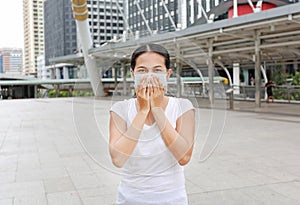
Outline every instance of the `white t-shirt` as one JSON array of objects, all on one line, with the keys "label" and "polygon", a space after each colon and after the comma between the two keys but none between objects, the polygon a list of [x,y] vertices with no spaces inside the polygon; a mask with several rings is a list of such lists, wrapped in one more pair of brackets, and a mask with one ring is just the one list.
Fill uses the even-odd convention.
[{"label": "white t-shirt", "polygon": [[[123,174],[118,188],[117,205],[187,205],[187,195],[185,189],[185,179],[183,169],[183,167],[179,165],[177,161],[165,144],[160,133],[158,126],[154,123],[152,126],[144,125],[138,142],[132,154],[128,159],[122,168]],[[189,110],[194,109],[192,103],[186,99],[169,97],[168,105],[165,110],[166,116],[173,127],[176,128],[176,121],[182,114]],[[135,98],[122,101],[116,103],[112,106],[111,110],[120,116],[127,123],[127,127],[130,126],[137,113],[136,100]]]}]

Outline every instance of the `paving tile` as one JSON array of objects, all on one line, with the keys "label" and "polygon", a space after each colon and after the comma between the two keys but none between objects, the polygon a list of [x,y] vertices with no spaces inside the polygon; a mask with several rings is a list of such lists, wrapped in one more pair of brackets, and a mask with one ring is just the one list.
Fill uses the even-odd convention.
[{"label": "paving tile", "polygon": [[77,160],[76,159],[71,162],[67,162],[69,163],[65,164],[65,167],[69,174],[83,173],[87,173],[91,172],[91,168],[81,159]]},{"label": "paving tile", "polygon": [[100,196],[90,197],[82,198],[82,200],[84,204],[85,205],[97,205],[101,204],[106,205],[114,205],[116,201],[116,199],[114,195],[104,195]]},{"label": "paving tile", "polygon": [[84,174],[78,173],[71,173],[70,176],[77,190],[81,189],[94,188],[100,187],[103,183],[97,176],[95,173],[82,173]]},{"label": "paving tile", "polygon": [[17,182],[28,181],[35,181],[39,180],[55,178],[64,177],[68,176],[68,174],[64,167],[51,167],[50,168],[46,168],[28,169],[18,169],[18,170],[15,175],[16,175],[16,180]]},{"label": "paving tile", "polygon": [[18,196],[37,196],[44,195],[45,193],[44,186],[42,181],[31,181],[29,182],[20,182],[4,184],[1,184],[0,189],[0,198],[8,198]]},{"label": "paving tile", "polygon": [[[112,103],[108,100],[95,100],[96,104],[88,98],[77,98],[78,103],[73,103],[71,98],[49,99],[5,101],[0,101],[1,105],[5,105],[5,110],[1,110],[0,115],[11,116],[3,122],[1,117],[0,130],[0,205],[45,205],[75,205],[114,204],[120,177],[118,171],[111,163],[108,153],[107,141],[108,135],[108,109]],[[207,204],[251,205],[280,204],[300,204],[299,200],[300,162],[299,158],[300,152],[299,147],[300,143],[299,132],[296,128],[299,117],[257,113],[235,112],[228,111],[224,119],[224,111],[214,113],[214,110],[204,109],[199,109],[200,118],[199,123],[200,128],[191,162],[185,167],[186,185],[190,205]],[[222,132],[222,138],[216,149],[206,161],[200,162],[200,156],[206,136],[212,132],[216,134],[216,123],[225,123]],[[72,110],[76,104],[78,113],[86,117],[92,113],[95,119],[92,123],[88,121],[84,123],[91,131],[81,129],[79,133],[92,138],[80,144],[76,135],[76,124],[72,121],[76,114]],[[88,146],[88,152],[97,160],[97,164],[83,151],[83,146]],[[101,133],[102,141],[95,137],[94,133]],[[102,144],[94,144],[100,140]],[[220,120],[214,120],[217,115]]]},{"label": "paving tile", "polygon": [[4,151],[3,153],[1,149],[0,160],[0,172],[12,172],[16,171],[17,167],[17,162],[18,156],[14,154],[13,155],[9,154],[7,155]]},{"label": "paving tile", "polygon": [[97,172],[95,172],[99,181],[103,184],[109,186],[114,186],[112,187],[118,186],[119,183],[121,179],[121,176],[115,173],[109,172],[111,171],[104,170],[103,171]]},{"label": "paving tile", "polygon": [[25,197],[16,197],[15,196],[14,201],[13,205],[47,205],[47,201],[45,195],[41,196],[37,196]]},{"label": "paving tile", "polygon": [[61,167],[55,167],[53,168],[43,168],[41,169],[42,179],[48,179],[55,178],[59,178],[68,176],[68,174],[65,168]]},{"label": "paving tile", "polygon": [[14,205],[13,202],[13,198],[5,199],[1,199],[0,197],[0,204],[3,205]]},{"label": "paving tile", "polygon": [[187,193],[192,194],[203,193],[205,190],[198,185],[196,185],[191,181],[186,179],[186,183],[185,184]]},{"label": "paving tile", "polygon": [[273,184],[266,185],[266,187],[290,199],[294,203],[298,202],[296,203],[300,204],[300,181],[291,181],[289,182],[285,182]]},{"label": "paving tile", "polygon": [[269,186],[258,186],[256,187],[251,187],[243,189],[240,191],[242,192],[256,201],[257,204],[274,204],[278,205],[285,204],[293,205],[297,205],[299,204],[299,200],[293,199],[288,196],[287,196],[276,191]]},{"label": "paving tile", "polygon": [[258,204],[256,200],[248,196],[242,192],[238,190],[223,190],[225,191],[220,191],[208,192],[200,193],[188,194],[189,205],[214,205],[218,204],[227,205],[256,205]]},{"label": "paving tile", "polygon": [[39,159],[34,158],[30,159],[31,158],[28,158],[24,159],[19,159],[18,162],[18,170],[34,169],[37,169],[41,167],[41,165]]},{"label": "paving tile", "polygon": [[78,192],[81,198],[85,198],[101,196],[106,195],[113,195],[115,198],[117,194],[117,187],[113,187],[105,185],[101,185],[103,186],[95,188],[82,189],[78,190]]},{"label": "paving tile", "polygon": [[83,204],[80,198],[78,193],[76,191],[72,191],[70,192],[63,192],[51,193],[46,195],[48,203],[48,205],[83,205]]},{"label": "paving tile", "polygon": [[61,178],[57,178],[45,179],[44,182],[45,189],[46,193],[60,192],[75,191],[75,188],[71,179],[69,178],[71,177],[65,177]]},{"label": "paving tile", "polygon": [[16,178],[15,173],[16,172],[10,172],[6,171],[8,172],[0,172],[0,187],[1,185],[2,184],[14,182]]}]

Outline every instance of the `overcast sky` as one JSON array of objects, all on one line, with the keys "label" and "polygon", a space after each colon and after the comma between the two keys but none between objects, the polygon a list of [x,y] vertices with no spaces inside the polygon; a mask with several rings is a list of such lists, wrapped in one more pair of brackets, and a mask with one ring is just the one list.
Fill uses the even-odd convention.
[{"label": "overcast sky", "polygon": [[12,47],[23,48],[23,13],[22,0],[1,0],[0,11],[0,48],[5,47]]}]

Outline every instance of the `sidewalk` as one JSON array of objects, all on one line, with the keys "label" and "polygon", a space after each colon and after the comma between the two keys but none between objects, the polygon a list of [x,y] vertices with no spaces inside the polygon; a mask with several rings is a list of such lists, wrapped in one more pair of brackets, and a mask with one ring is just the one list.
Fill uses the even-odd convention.
[{"label": "sidewalk", "polygon": [[[111,165],[108,155],[108,111],[112,102],[107,98],[94,100],[90,98],[57,98],[55,99],[33,99],[0,101],[0,205],[110,205],[114,204],[119,179],[118,170]],[[220,110],[212,110],[204,108],[196,109],[200,117],[196,122],[199,126],[192,160],[185,168],[187,191],[190,205],[265,204],[275,205],[284,204],[295,205],[300,204],[300,141],[299,134],[300,126],[299,105],[263,104],[259,111],[243,112]],[[242,111],[250,110],[248,104],[239,103]],[[212,155],[207,155],[214,145],[218,145]],[[207,160],[203,161],[204,156],[209,156]],[[203,147],[205,140],[207,144]]]},{"label": "sidewalk", "polygon": [[[271,103],[267,103],[264,101],[261,102],[261,107],[256,109],[254,101],[236,100],[235,100],[233,105],[234,109],[232,110],[237,111],[251,112],[258,113],[275,114],[293,116],[300,117],[300,103],[289,103],[279,102],[275,101],[274,103],[270,102]],[[202,108],[208,108],[210,107],[208,99],[200,99],[199,102],[199,107]],[[221,105],[219,105],[219,107],[225,109],[229,109],[229,101],[222,100]]]}]

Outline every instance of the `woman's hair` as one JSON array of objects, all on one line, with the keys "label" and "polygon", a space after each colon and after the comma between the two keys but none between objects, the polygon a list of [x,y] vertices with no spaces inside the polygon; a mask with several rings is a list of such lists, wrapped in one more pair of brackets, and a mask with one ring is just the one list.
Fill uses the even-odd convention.
[{"label": "woman's hair", "polygon": [[163,46],[156,44],[146,44],[137,48],[133,53],[131,57],[131,67],[134,71],[136,64],[136,59],[142,54],[148,52],[153,52],[158,54],[164,57],[165,59],[165,65],[167,69],[167,71],[170,67],[170,57],[168,52]]}]

